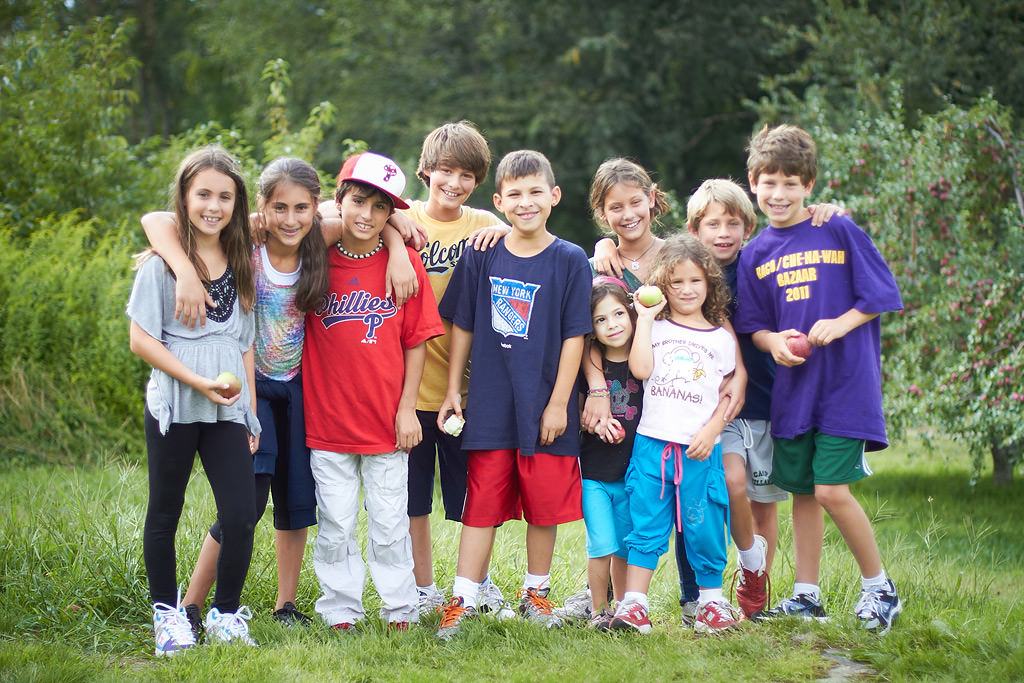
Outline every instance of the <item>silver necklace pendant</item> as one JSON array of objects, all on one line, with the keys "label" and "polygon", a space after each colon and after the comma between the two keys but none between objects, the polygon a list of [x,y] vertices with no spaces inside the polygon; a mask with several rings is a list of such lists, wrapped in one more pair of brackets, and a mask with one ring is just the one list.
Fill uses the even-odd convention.
[{"label": "silver necklace pendant", "polygon": [[639,261],[638,260],[633,260],[631,266],[633,271],[638,271],[640,267]]}]

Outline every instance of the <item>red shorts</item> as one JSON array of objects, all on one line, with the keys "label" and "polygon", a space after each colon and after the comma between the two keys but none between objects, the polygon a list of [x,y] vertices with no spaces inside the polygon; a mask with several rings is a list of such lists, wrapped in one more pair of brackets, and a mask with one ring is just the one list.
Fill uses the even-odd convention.
[{"label": "red shorts", "polygon": [[527,523],[537,526],[551,526],[582,519],[581,497],[582,493],[581,477],[577,458],[536,452],[533,456],[523,456],[515,449],[496,450],[470,450],[468,456],[467,495],[462,521],[465,525],[475,527],[492,527],[509,520],[525,518]]}]

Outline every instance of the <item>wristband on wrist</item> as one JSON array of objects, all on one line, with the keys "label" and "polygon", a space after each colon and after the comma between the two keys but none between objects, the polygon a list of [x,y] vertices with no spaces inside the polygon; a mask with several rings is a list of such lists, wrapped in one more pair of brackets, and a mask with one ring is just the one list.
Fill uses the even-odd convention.
[{"label": "wristband on wrist", "polygon": [[595,389],[589,389],[587,393],[587,397],[610,397],[610,391],[606,388],[597,388]]}]

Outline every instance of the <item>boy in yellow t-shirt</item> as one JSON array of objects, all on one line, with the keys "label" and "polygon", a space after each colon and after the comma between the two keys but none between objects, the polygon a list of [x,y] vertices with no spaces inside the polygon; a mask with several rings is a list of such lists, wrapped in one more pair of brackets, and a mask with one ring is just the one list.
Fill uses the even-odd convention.
[{"label": "boy in yellow t-shirt", "polygon": [[[485,249],[510,230],[492,212],[465,206],[467,199],[488,175],[492,157],[487,142],[471,122],[461,121],[446,123],[426,135],[416,174],[430,189],[427,201],[411,201],[406,215],[425,229],[427,240],[420,254],[436,299],[440,302],[459,257],[470,247]],[[444,321],[446,334],[427,341],[427,355],[416,407],[424,438],[409,454],[408,510],[413,547],[414,569],[421,615],[432,613],[446,601],[433,580],[430,518],[434,484],[435,453],[437,457],[446,519],[460,522],[466,493],[467,453],[461,450],[461,439],[437,428],[437,414],[447,392],[451,322]],[[481,588],[479,603],[484,610],[493,610],[501,616],[506,604],[501,592],[488,577]],[[465,406],[468,374],[463,376],[462,401]]]}]

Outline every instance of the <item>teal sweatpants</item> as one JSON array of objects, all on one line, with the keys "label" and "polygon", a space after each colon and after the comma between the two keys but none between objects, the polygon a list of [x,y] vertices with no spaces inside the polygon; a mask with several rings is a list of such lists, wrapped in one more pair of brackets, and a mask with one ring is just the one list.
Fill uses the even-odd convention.
[{"label": "teal sweatpants", "polygon": [[667,552],[673,526],[682,528],[687,557],[696,575],[698,586],[705,588],[721,588],[727,559],[727,536],[728,498],[720,445],[716,445],[709,457],[703,461],[691,460],[685,456],[686,445],[675,444],[637,434],[629,467],[625,478],[633,529],[626,538],[629,564],[654,570],[661,555]]}]

